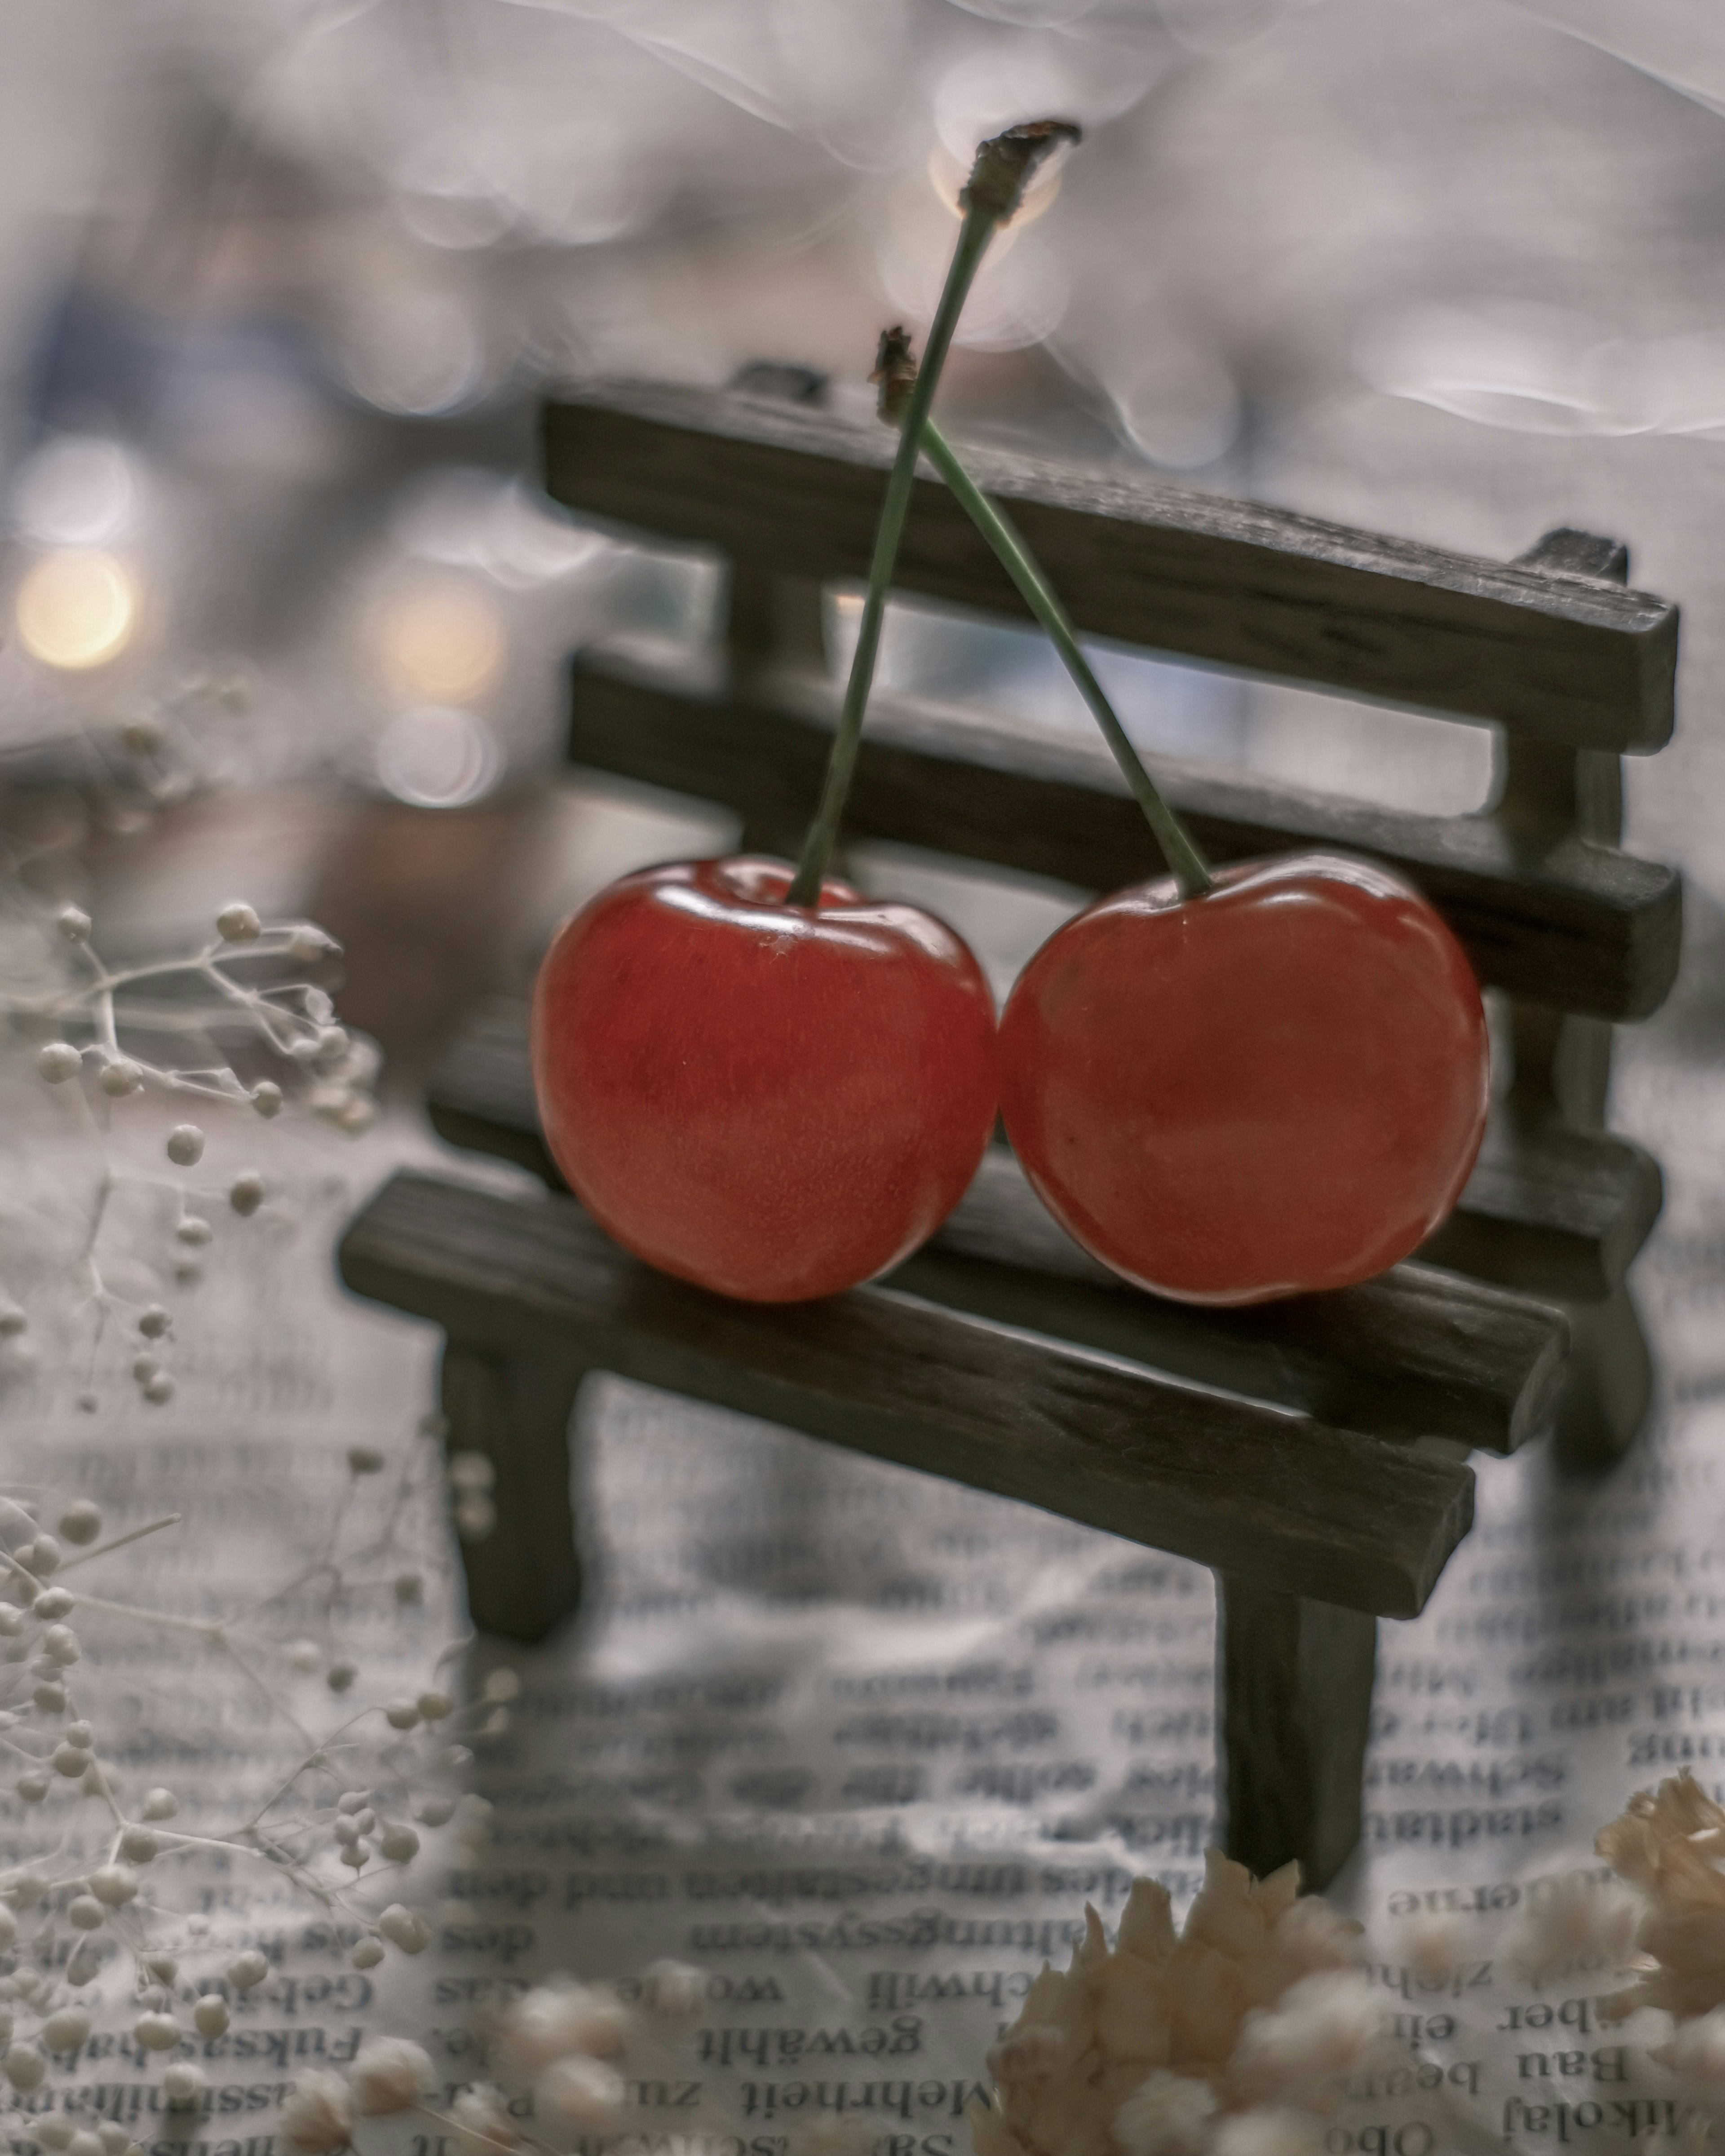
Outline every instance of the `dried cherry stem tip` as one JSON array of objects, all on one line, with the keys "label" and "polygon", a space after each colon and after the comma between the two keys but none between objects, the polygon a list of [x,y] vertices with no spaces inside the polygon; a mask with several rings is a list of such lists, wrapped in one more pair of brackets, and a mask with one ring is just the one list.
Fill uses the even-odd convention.
[{"label": "dried cherry stem tip", "polygon": [[922,368],[911,388],[877,530],[857,642],[819,804],[786,900],[792,906],[817,907],[856,762],[862,723],[876,662],[887,595],[908,511],[920,446],[936,388],[971,285],[995,228],[1015,213],[1029,179],[1045,157],[1062,142],[1078,141],[1080,130],[1066,121],[1045,121],[1015,127],[981,146],[959,202],[965,215],[930,333]]}]

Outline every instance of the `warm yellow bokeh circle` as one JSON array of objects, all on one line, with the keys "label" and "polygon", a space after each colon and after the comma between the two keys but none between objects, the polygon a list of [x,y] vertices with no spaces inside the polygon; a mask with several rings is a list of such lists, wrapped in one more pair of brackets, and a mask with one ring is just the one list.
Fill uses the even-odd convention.
[{"label": "warm yellow bokeh circle", "polygon": [[64,549],[46,553],[32,564],[19,584],[15,602],[17,630],[22,645],[36,660],[60,670],[81,670],[100,665],[118,655],[131,640],[136,626],[139,601],[136,583],[126,564],[110,553],[86,549]]}]

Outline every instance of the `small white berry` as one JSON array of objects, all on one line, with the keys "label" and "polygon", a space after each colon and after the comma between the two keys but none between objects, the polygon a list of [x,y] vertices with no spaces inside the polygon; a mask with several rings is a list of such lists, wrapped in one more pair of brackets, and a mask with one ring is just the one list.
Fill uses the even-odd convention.
[{"label": "small white berry", "polygon": [[136,1897],[139,1890],[139,1883],[135,1872],[127,1865],[112,1863],[100,1867],[91,1874],[90,1881],[90,1892],[100,1901],[111,1907],[121,1907]]},{"label": "small white berry", "polygon": [[146,1338],[156,1339],[164,1337],[169,1329],[171,1321],[167,1310],[158,1305],[151,1305],[145,1309],[137,1321],[139,1332]]},{"label": "small white berry", "polygon": [[96,2133],[104,2156],[124,2156],[131,2138],[126,2128],[114,2122],[104,2121],[96,2128]]},{"label": "small white berry", "polygon": [[32,1697],[34,1704],[43,1713],[55,1714],[64,1712],[67,1702],[67,1696],[64,1685],[50,1680],[44,1680],[33,1687]]},{"label": "small white berry", "polygon": [[357,1871],[362,1869],[369,1859],[370,1852],[369,1845],[362,1840],[357,1840],[341,1847],[338,1852],[340,1861],[350,1866]]},{"label": "small white berry", "polygon": [[165,1404],[174,1397],[175,1387],[172,1379],[164,1373],[151,1378],[142,1389],[142,1396],[148,1404],[154,1405]]},{"label": "small white berry", "polygon": [[67,2145],[67,2156],[105,2156],[102,2143],[95,2133],[86,2128],[80,2128],[74,2131]]},{"label": "small white berry", "polygon": [[326,1675],[326,1683],[333,1692],[341,1693],[350,1688],[358,1675],[357,1668],[351,1661],[341,1660],[331,1663]]},{"label": "small white berry", "polygon": [[39,1534],[28,1547],[28,1555],[22,1549],[15,1553],[18,1561],[29,1571],[39,1577],[45,1578],[59,1568],[63,1560],[63,1553],[58,1542],[50,1535]]},{"label": "small white berry", "polygon": [[140,1089],[144,1082],[143,1072],[137,1064],[125,1057],[117,1057],[105,1061],[100,1072],[99,1082],[103,1092],[114,1098],[123,1097]]},{"label": "small white berry", "polygon": [[269,1973],[268,1964],[263,1953],[256,1949],[248,1949],[240,1953],[228,1965],[226,1972],[227,1980],[240,1991],[250,1990],[263,1982]]},{"label": "small white berry", "polygon": [[47,1627],[43,1636],[43,1651],[48,1660],[58,1666],[69,1666],[80,1661],[81,1650],[75,1632],[69,1625],[55,1624]]},{"label": "small white berry", "polygon": [[521,1680],[518,1673],[511,1668],[503,1667],[492,1671],[485,1678],[483,1694],[489,1702],[506,1704],[518,1698],[522,1691]]},{"label": "small white berry", "polygon": [[146,1352],[141,1352],[134,1358],[131,1365],[131,1373],[135,1381],[141,1384],[146,1383],[159,1373],[162,1367],[158,1358],[154,1355]]},{"label": "small white berry", "polygon": [[259,1081],[253,1089],[250,1096],[251,1104],[258,1114],[266,1119],[272,1119],[280,1112],[284,1101],[282,1088],[274,1081],[266,1080]]},{"label": "small white berry", "polygon": [[350,2146],[353,2123],[352,2095],[347,2081],[337,2073],[315,2069],[299,2076],[280,2111],[280,2131],[288,2147],[300,2156],[336,2156]]},{"label": "small white berry", "polygon": [[351,1789],[341,1794],[337,1803],[337,1811],[345,1815],[352,1815],[365,1810],[370,1804],[370,1792],[367,1790]]},{"label": "small white berry", "polygon": [[259,916],[252,906],[243,902],[234,902],[224,906],[216,917],[216,927],[222,940],[236,944],[243,944],[256,940],[260,930]]},{"label": "small white berry", "polygon": [[55,917],[55,924],[64,940],[74,944],[81,944],[89,942],[92,924],[90,914],[74,906],[67,905],[59,909]]},{"label": "small white berry", "polygon": [[205,1135],[197,1125],[187,1123],[175,1127],[170,1132],[166,1142],[166,1152],[170,1161],[176,1165],[187,1168],[196,1165],[202,1158],[205,1146]]},{"label": "small white berry", "polygon": [[265,1189],[264,1179],[256,1170],[247,1170],[236,1177],[229,1188],[228,1199],[234,1210],[244,1217],[248,1217],[255,1213],[264,1202]]},{"label": "small white berry", "polygon": [[434,2082],[432,2061],[424,2048],[404,2039],[372,2036],[362,2046],[351,2071],[350,2078],[358,2110],[365,2117],[388,2116],[415,2108]]},{"label": "small white berry", "polygon": [[30,1769],[20,1774],[14,1785],[17,1794],[23,1801],[28,1804],[39,1803],[45,1799],[50,1785],[49,1777],[39,1770]]},{"label": "small white berry", "polygon": [[63,1588],[51,1587],[41,1590],[35,1598],[33,1613],[41,1621],[51,1623],[69,1615],[74,1606],[74,1596]]},{"label": "small white berry", "polygon": [[[171,1987],[177,1977],[179,1964],[177,1958],[172,1953],[159,1951],[145,1954],[142,1966],[156,1984]],[[157,2002],[165,2006],[172,2004],[168,1999]]]},{"label": "small white berry", "polygon": [[68,1779],[80,1777],[90,1764],[90,1756],[87,1748],[72,1742],[69,1738],[58,1744],[50,1757],[50,1763],[57,1773]]},{"label": "small white berry", "polygon": [[290,1643],[285,1651],[290,1666],[304,1675],[314,1672],[320,1667],[323,1653],[315,1640],[302,1639]]},{"label": "small white berry", "polygon": [[124,1829],[120,1837],[119,1845],[122,1856],[132,1864],[146,1864],[154,1860],[159,1852],[159,1839],[149,1827],[140,1825],[130,1825]]},{"label": "small white berry", "polygon": [[146,1820],[160,1821],[176,1816],[179,1809],[178,1799],[169,1789],[157,1786],[146,1792],[142,1806],[142,1816]]},{"label": "small white berry", "polygon": [[229,2026],[229,2011],[225,2001],[212,1993],[199,1998],[193,2009],[193,2022],[199,2034],[208,2039],[214,2039],[224,2034]]},{"label": "small white berry", "polygon": [[495,1485],[495,1476],[494,1464],[485,1454],[474,1450],[465,1450],[454,1454],[449,1461],[448,1474],[451,1486],[459,1493],[489,1493]]},{"label": "small white berry", "polygon": [[175,2061],[167,2066],[162,2076],[163,2094],[170,2108],[184,2108],[198,2104],[203,2094],[208,2083],[202,2067],[189,2061]]},{"label": "small white berry", "polygon": [[381,1943],[373,1938],[362,1938],[354,1947],[350,1956],[351,1964],[356,1969],[365,1970],[376,1967],[385,1959],[385,1951]]},{"label": "small white berry", "polygon": [[411,1828],[403,1825],[392,1824],[384,1828],[379,1838],[379,1852],[386,1861],[396,1863],[407,1863],[416,1855],[419,1846],[418,1836]]},{"label": "small white berry", "polygon": [[68,1725],[66,1738],[69,1743],[87,1752],[93,1743],[93,1728],[89,1721],[80,1719]]},{"label": "small white berry", "polygon": [[419,1694],[417,1702],[418,1712],[424,1720],[429,1722],[447,1718],[454,1711],[454,1701],[448,1693],[440,1690],[428,1690]]},{"label": "small white berry", "polygon": [[417,1954],[429,1944],[431,1933],[429,1921],[420,1913],[398,1903],[388,1906],[377,1922],[382,1936],[404,1953]]},{"label": "small white berry", "polygon": [[36,2124],[36,2138],[42,2146],[59,2156],[69,2148],[75,2129],[69,2118],[50,2115]]},{"label": "small white berry", "polygon": [[152,2010],[142,2014],[133,2025],[133,2035],[136,2042],[147,2050],[168,2051],[177,2048],[182,2037],[178,2023],[172,2015],[160,2010]]},{"label": "small white berry", "polygon": [[105,1921],[106,1912],[101,1902],[90,1895],[79,1895],[73,1899],[67,1909],[67,1919],[75,1928],[85,1931],[93,1931],[100,1928]]},{"label": "small white berry", "polygon": [[94,1542],[100,1532],[102,1517],[99,1508],[90,1500],[78,1500],[67,1507],[59,1520],[59,1532],[66,1541],[80,1547]]},{"label": "small white berry", "polygon": [[212,1240],[213,1232],[209,1222],[200,1216],[188,1215],[180,1220],[174,1231],[176,1238],[182,1244],[193,1248],[206,1246]]},{"label": "small white berry", "polygon": [[38,1052],[37,1066],[39,1076],[49,1084],[62,1084],[77,1076],[81,1070],[82,1060],[79,1050],[69,1043],[58,1041],[46,1045]]},{"label": "small white berry", "polygon": [[385,1717],[391,1727],[399,1731],[408,1731],[418,1725],[420,1717],[417,1705],[412,1700],[398,1699],[388,1702],[384,1708]]},{"label": "small white berry", "polygon": [[434,1828],[446,1825],[454,1814],[455,1806],[454,1799],[441,1796],[426,1798],[420,1804],[418,1815],[422,1823]]},{"label": "small white berry", "polygon": [[76,2050],[88,2040],[91,2029],[90,2016],[82,2009],[64,2006],[51,2015],[44,2021],[39,2033],[41,2040],[51,2052],[63,2052]]},{"label": "small white berry", "polygon": [[453,1518],[458,1533],[464,1541],[477,1543],[486,1539],[495,1529],[496,1522],[495,1507],[488,1496],[473,1495],[460,1497],[454,1507]]},{"label": "small white berry", "polygon": [[5,2053],[3,2070],[6,2078],[14,2088],[23,2092],[33,2091],[40,2084],[46,2072],[46,2061],[42,2053],[32,2045],[13,2044]]}]

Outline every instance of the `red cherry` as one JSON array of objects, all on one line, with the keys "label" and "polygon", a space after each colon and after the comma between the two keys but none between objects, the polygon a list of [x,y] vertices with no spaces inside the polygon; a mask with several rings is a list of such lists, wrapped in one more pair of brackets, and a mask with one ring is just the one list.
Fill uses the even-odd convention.
[{"label": "red cherry", "polygon": [[1488,1042],[1480,993],[1464,952],[1420,895],[1379,867],[1346,858],[1307,855],[1245,863],[1220,870],[1211,891],[1184,901],[1171,878],[1116,892],[1065,923],[1036,953],[1017,981],[1001,1022],[1002,1107],[1008,1132],[1031,1183],[1066,1230],[1108,1266],[1153,1292],[1196,1303],[1242,1304],[1362,1281],[1406,1256],[1448,1215],[1471,1172],[1483,1132],[1489,1079]]},{"label": "red cherry", "polygon": [[818,911],[784,904],[792,870],[773,860],[743,858],[668,865],[629,875],[605,889],[558,932],[538,975],[531,1026],[534,1080],[546,1140],[574,1193],[616,1240],[653,1265],[726,1295],[768,1302],[820,1297],[875,1276],[909,1255],[939,1225],[973,1178],[993,1127],[998,1091],[993,998],[978,963],[964,942],[941,921],[907,905],[873,902],[834,880],[824,883]]}]

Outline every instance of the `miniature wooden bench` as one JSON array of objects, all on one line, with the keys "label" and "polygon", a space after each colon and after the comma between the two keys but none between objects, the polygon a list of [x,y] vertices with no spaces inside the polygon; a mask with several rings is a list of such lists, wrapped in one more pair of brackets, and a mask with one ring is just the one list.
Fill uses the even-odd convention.
[{"label": "miniature wooden bench", "polygon": [[[1509,1007],[1515,1070],[1460,1210],[1420,1257],[1355,1289],[1238,1312],[1193,1309],[1130,1290],[1070,1242],[999,1148],[941,1234],[886,1281],[814,1306],[737,1305],[652,1272],[614,1245],[567,1195],[511,1199],[425,1174],[396,1177],[349,1227],[339,1261],[352,1287],[444,1328],[442,1398],[453,1450],[479,1450],[494,1465],[496,1529],[464,1549],[475,1620],[521,1640],[542,1636],[580,1596],[567,1442],[575,1393],[589,1371],[618,1373],[1030,1503],[1211,1566],[1218,1578],[1221,1839],[1258,1873],[1297,1856],[1312,1887],[1330,1879],[1357,1840],[1378,1616],[1416,1614],[1472,1517],[1469,1447],[1505,1452],[1555,1423],[1575,1457],[1615,1455],[1645,1413],[1650,1371],[1624,1277],[1661,1204],[1657,1165],[1603,1127],[1611,1021],[1651,1012],[1674,978],[1681,922],[1676,875],[1620,852],[1620,753],[1656,750],[1671,728],[1676,609],[1626,588],[1624,550],[1579,532],[1553,532],[1520,562],[1502,566],[1166,486],[1149,477],[975,452],[973,470],[1009,509],[1086,632],[1502,728],[1502,782],[1491,811],[1449,819],[1408,814],[1158,758],[1157,776],[1218,860],[1293,844],[1337,845],[1386,859],[1426,891]],[[733,567],[726,649],[667,671],[590,652],[576,666],[570,755],[575,764],[728,806],[749,849],[793,851],[814,801],[837,701],[820,649],[820,588],[865,574],[891,436],[778,395],[601,384],[547,411],[550,490],[583,515],[723,550]],[[871,706],[847,830],[1101,889],[1157,872],[1153,848],[1106,751],[970,711],[883,695]],[[433,1081],[432,1120],[453,1143],[516,1160],[562,1190],[538,1134],[519,1011],[483,1015]],[[1020,612],[1013,589],[942,485],[920,480],[900,563],[904,588],[1005,614]]]}]

